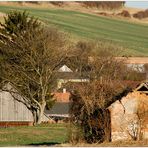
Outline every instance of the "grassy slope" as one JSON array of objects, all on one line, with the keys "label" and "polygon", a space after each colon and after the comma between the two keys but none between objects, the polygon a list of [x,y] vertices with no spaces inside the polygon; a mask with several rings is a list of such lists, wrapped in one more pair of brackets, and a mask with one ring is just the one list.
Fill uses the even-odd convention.
[{"label": "grassy slope", "polygon": [[14,127],[4,128],[0,128],[0,146],[15,146],[28,145],[32,146],[43,145],[41,146],[45,145],[58,144],[63,143],[66,141],[67,137],[67,129],[66,124],[49,124],[47,125],[42,125],[35,127]]},{"label": "grassy slope", "polygon": [[72,11],[67,11],[59,9],[48,9],[46,8],[44,9],[24,7],[18,7],[0,6],[0,11],[3,12],[7,12],[13,9],[22,10],[27,10],[32,15],[37,17],[47,24],[51,24],[71,33],[74,37],[86,39],[105,39],[106,41],[111,40],[115,43],[116,43],[122,46],[126,49],[125,53],[129,55],[138,56],[148,56],[148,25],[144,25],[132,23],[115,19],[108,18],[96,16],[94,15],[88,14]]}]

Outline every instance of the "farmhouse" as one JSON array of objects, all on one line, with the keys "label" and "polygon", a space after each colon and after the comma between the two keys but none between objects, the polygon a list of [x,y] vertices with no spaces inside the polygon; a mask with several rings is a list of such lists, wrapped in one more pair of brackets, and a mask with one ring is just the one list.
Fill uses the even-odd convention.
[{"label": "farmhouse", "polygon": [[141,84],[135,89],[131,92],[125,97],[123,97],[120,101],[118,100],[109,106],[110,113],[111,119],[111,137],[112,141],[130,139],[136,140],[139,139],[148,139],[148,82],[145,82]]},{"label": "farmhouse", "polygon": [[[18,100],[17,100],[12,97],[11,93],[7,91],[4,91],[0,90],[0,127],[14,126],[23,126],[21,125],[29,126],[33,125],[33,117],[32,112],[22,103],[23,102],[17,101],[23,99],[20,95],[18,95]],[[42,116],[42,121],[45,122],[49,121],[49,118],[45,113],[43,117]],[[11,85],[7,86],[10,87],[11,87]]]}]

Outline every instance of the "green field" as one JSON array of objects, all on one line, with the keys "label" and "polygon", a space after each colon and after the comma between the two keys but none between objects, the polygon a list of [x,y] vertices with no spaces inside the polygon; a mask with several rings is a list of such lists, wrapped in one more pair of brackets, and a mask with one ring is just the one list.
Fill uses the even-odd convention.
[{"label": "green field", "polygon": [[14,127],[4,128],[0,128],[0,146],[45,146],[43,145],[49,146],[51,145],[65,143],[67,139],[67,129],[66,124],[46,124],[48,125],[43,125],[32,127]]},{"label": "green field", "polygon": [[111,41],[116,44],[123,47],[125,49],[124,54],[128,55],[137,56],[148,56],[148,25],[133,23],[132,23],[128,21],[123,21],[118,19],[108,18],[98,16],[89,14],[72,11],[68,11],[60,9],[49,9],[25,7],[0,6],[0,12],[7,12],[11,10],[26,10],[32,15],[39,18],[42,21],[48,25],[56,26],[57,27],[70,33],[74,38],[81,39],[103,40],[107,41]]}]

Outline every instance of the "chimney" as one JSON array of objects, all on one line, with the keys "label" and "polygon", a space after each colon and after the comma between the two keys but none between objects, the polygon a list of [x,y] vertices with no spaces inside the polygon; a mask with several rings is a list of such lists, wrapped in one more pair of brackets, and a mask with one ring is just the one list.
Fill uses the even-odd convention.
[{"label": "chimney", "polygon": [[63,88],[63,93],[66,93],[66,88]]}]

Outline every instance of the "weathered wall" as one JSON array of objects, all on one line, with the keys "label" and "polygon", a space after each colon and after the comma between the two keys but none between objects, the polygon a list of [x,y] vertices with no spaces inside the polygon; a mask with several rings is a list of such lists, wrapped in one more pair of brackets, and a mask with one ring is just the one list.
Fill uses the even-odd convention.
[{"label": "weathered wall", "polygon": [[[139,121],[141,121],[141,126],[142,124],[141,130],[143,133],[143,138],[148,138],[148,114],[147,116],[148,110],[148,96],[147,96],[144,94],[140,94],[140,92],[131,92],[133,93],[129,93],[127,97],[122,98],[121,102],[117,101],[110,106],[109,109],[111,113],[111,127],[112,131],[111,133],[112,141],[118,140],[131,139],[130,133],[131,134],[133,135],[133,131],[136,131],[137,127],[138,124],[139,126]],[[139,118],[140,115],[140,120]]]},{"label": "weathered wall", "polygon": [[[33,116],[30,110],[22,103],[17,101],[12,97],[10,93],[5,91],[1,91],[0,94],[0,122],[13,122],[11,121],[15,122],[19,121],[20,122],[26,122],[26,121],[30,123],[31,122],[33,122]],[[43,115],[42,120],[43,121],[45,122],[50,120],[49,119],[47,116]]]},{"label": "weathered wall", "polygon": [[23,104],[22,103],[15,100],[14,99],[9,92],[4,92],[4,91],[0,93],[0,121],[33,121],[33,117],[31,111],[27,109],[27,107]]}]

